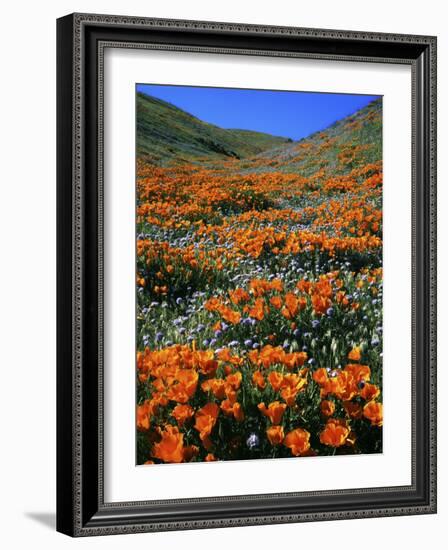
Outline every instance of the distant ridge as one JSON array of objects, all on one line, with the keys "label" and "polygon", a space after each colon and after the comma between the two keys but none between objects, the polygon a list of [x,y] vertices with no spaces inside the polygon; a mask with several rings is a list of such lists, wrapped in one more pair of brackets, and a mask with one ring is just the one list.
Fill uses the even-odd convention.
[{"label": "distant ridge", "polygon": [[203,158],[214,160],[229,158],[244,159],[292,142],[291,139],[248,130],[230,129],[223,129],[203,121],[167,102],[142,93],[137,92],[137,155],[143,160],[160,164],[166,164],[173,160],[188,162]]}]

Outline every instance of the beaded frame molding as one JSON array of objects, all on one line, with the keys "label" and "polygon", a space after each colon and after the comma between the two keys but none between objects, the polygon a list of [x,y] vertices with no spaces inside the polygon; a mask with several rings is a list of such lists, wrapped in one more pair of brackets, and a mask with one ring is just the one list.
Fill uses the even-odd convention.
[{"label": "beaded frame molding", "polygon": [[[73,14],[57,20],[57,291],[58,295],[57,374],[57,530],[71,536],[82,536],[342,519],[436,513],[436,37],[193,21],[85,14]],[[412,264],[412,482],[410,486],[236,496],[153,501],[113,503],[104,502],[103,471],[103,81],[103,49],[111,47],[231,54],[408,64],[412,71]]]}]

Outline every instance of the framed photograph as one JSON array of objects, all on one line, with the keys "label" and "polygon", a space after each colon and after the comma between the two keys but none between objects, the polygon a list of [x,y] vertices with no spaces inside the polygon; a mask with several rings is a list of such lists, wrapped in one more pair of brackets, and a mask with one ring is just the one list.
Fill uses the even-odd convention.
[{"label": "framed photograph", "polygon": [[80,14],[58,19],[58,106],[58,411],[57,530],[72,536],[80,536],[432,513],[436,512],[436,37]]}]

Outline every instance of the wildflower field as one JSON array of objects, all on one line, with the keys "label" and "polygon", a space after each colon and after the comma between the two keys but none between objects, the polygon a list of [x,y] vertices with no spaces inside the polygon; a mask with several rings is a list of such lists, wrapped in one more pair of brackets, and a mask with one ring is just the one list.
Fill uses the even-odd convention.
[{"label": "wildflower field", "polygon": [[137,102],[137,203],[136,207],[137,371],[136,400],[137,464],[148,464],[372,453],[382,452],[382,111],[381,98],[323,130],[299,141],[241,131],[227,131],[212,127],[163,102],[138,93]]}]

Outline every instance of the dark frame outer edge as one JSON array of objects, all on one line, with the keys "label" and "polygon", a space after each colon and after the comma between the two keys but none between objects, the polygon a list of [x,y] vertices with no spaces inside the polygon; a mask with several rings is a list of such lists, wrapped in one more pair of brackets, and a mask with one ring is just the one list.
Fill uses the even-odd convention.
[{"label": "dark frame outer edge", "polygon": [[73,520],[75,496],[73,486],[73,413],[72,402],[73,398],[72,327],[72,293],[73,243],[72,220],[73,205],[72,194],[73,172],[72,152],[73,136],[73,45],[73,16],[67,16],[57,21],[57,168],[57,342],[57,488],[56,492],[57,508],[57,530],[68,535],[74,536]]},{"label": "dark frame outer edge", "polygon": [[[436,97],[435,80],[436,39],[432,37],[246,25],[223,23],[167,20],[84,14],[74,14],[58,20],[57,35],[58,55],[57,104],[58,164],[57,168],[58,284],[58,384],[57,419],[58,443],[57,530],[72,536],[81,536],[248,525],[431,513],[436,512],[435,401],[435,106]],[[417,361],[423,367],[418,375],[417,410],[421,416],[417,424],[417,462],[415,491],[389,487],[373,491],[362,490],[327,492],[331,507],[321,505],[317,493],[307,497],[308,507],[299,504],[301,499],[292,501],[285,495],[260,495],[241,500],[236,497],[209,499],[185,499],[197,512],[185,513],[186,507],[174,501],[164,501],[154,507],[144,503],[119,503],[112,505],[103,502],[99,479],[102,469],[99,463],[98,388],[98,263],[96,259],[101,246],[98,239],[97,139],[97,68],[96,49],[100,38],[112,34],[114,40],[132,43],[153,41],[161,45],[172,43],[221,47],[226,43],[242,48],[247,43],[254,51],[272,48],[276,51],[286,49],[285,57],[290,52],[310,51],[313,57],[325,57],[322,51],[362,61],[364,55],[374,55],[386,63],[394,51],[413,64],[416,77],[416,136],[417,197],[416,268],[417,308]]]}]

